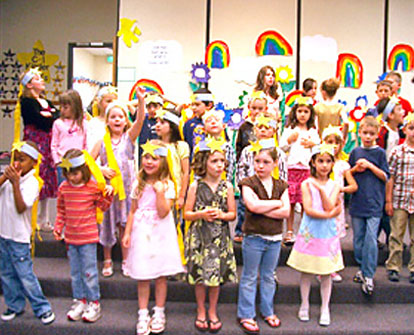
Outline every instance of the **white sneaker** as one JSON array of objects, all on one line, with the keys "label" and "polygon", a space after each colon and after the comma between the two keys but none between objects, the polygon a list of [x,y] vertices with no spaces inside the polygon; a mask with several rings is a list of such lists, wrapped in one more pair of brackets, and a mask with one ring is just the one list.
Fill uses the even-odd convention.
[{"label": "white sneaker", "polygon": [[87,308],[87,304],[85,303],[81,300],[74,299],[71,308],[67,313],[67,316],[68,320],[73,321],[77,321],[81,319],[83,315]]},{"label": "white sneaker", "polygon": [[372,295],[374,290],[374,287],[373,278],[365,277],[362,284],[361,288],[363,292],[364,293],[368,295]]},{"label": "white sneaker", "polygon": [[83,313],[82,317],[83,321],[92,323],[97,321],[101,316],[101,307],[99,302],[89,302],[89,303],[85,312]]}]

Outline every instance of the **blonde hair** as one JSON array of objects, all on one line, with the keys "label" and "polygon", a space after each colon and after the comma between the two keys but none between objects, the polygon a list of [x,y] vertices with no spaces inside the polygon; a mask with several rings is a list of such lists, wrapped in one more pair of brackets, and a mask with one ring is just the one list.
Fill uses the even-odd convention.
[{"label": "blonde hair", "polygon": [[380,125],[378,121],[375,117],[370,115],[371,116],[365,116],[367,117],[363,118],[360,124],[359,130],[360,128],[360,130],[365,127],[373,127],[377,129],[377,132],[380,126]]},{"label": "blonde hair", "polygon": [[327,94],[330,98],[334,97],[337,91],[340,86],[340,82],[339,79],[335,78],[330,78],[330,79],[323,81],[321,85],[321,89],[327,93]]},{"label": "blonde hair", "polygon": [[[123,132],[124,134],[130,127],[131,129],[131,123],[129,119],[127,111],[124,109],[126,108],[119,105],[114,105],[105,115],[105,124],[108,125],[108,122],[109,116],[111,112],[114,108],[119,108],[124,114],[126,120],[126,124],[124,129]],[[112,135],[112,132],[109,126],[108,127],[109,131]]]},{"label": "blonde hair", "polygon": [[[22,85],[22,92],[21,97],[30,98],[34,98],[33,94],[31,89],[27,87],[27,84],[26,85]],[[29,68],[28,70],[23,73],[19,76],[19,82],[21,83],[24,77],[30,70]],[[41,95],[39,96],[43,98],[44,96],[43,94],[39,94]],[[34,77],[28,82],[28,83],[32,83],[31,82]]]}]

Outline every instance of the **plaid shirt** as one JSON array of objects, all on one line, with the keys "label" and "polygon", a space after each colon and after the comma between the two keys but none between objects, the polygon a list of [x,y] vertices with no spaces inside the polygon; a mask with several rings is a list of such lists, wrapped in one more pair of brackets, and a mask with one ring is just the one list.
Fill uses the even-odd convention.
[{"label": "plaid shirt", "polygon": [[410,147],[405,143],[394,148],[391,153],[389,160],[389,167],[390,175],[394,178],[393,199],[393,208],[402,209],[414,214],[414,148]]}]

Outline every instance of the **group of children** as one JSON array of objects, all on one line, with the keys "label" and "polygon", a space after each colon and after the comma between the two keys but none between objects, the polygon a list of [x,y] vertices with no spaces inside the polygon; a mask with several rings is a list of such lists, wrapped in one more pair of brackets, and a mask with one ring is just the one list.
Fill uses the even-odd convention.
[{"label": "group of children", "polygon": [[[381,82],[377,89],[380,100],[370,116],[363,118],[358,131],[362,142],[348,156],[343,150],[348,134],[348,121],[343,105],[333,102],[339,84],[336,79],[325,80],[320,87],[324,101],[315,104],[316,80],[305,79],[303,97],[297,98],[282,135],[278,129],[277,88],[274,70],[268,66],[260,69],[256,87],[250,98],[246,120],[238,132],[235,152],[228,140],[221,114],[215,110],[212,94],[205,87],[195,92],[191,106],[193,117],[182,125],[179,108],[164,108],[162,98],[155,95],[145,96],[144,90],[137,88],[137,103],[127,105],[117,100],[116,89],[105,87],[100,90],[93,108],[93,119],[86,121],[78,92],[70,90],[60,95],[60,114],[41,95],[45,85],[37,72],[28,70],[22,77],[23,95],[20,99],[24,128],[23,142],[15,142],[12,151],[12,162],[0,179],[0,272],[7,309],[0,317],[7,322],[22,313],[26,295],[31,303],[35,314],[46,324],[53,322],[54,315],[33,273],[30,252],[31,239],[37,220],[44,226],[44,215],[36,216],[36,199],[45,191],[48,198],[57,193],[57,215],[53,230],[56,240],[65,239],[71,269],[73,304],[67,315],[68,320],[94,322],[101,316],[97,247],[99,242],[104,248],[103,277],[113,276],[112,248],[119,238],[122,249],[122,274],[138,281],[138,335],[163,332],[166,326],[165,307],[167,295],[167,277],[183,274],[189,284],[194,285],[197,309],[194,325],[199,331],[217,332],[223,327],[217,311],[220,286],[227,282],[237,283],[236,265],[229,223],[238,217],[234,241],[242,242],[243,268],[240,279],[237,314],[240,326],[248,334],[259,334],[255,308],[257,284],[259,279],[260,314],[269,327],[276,328],[282,324],[274,312],[275,274],[282,243],[293,245],[287,264],[301,273],[300,287],[301,301],[298,317],[301,321],[309,321],[309,297],[312,275],[317,275],[321,283],[321,308],[319,325],[330,325],[329,303],[333,280],[342,280],[337,272],[344,268],[339,240],[346,233],[344,193],[351,193],[350,212],[354,234],[355,259],[361,267],[354,277],[366,294],[372,294],[377,263],[377,236],[381,220],[391,215],[390,255],[386,265],[390,280],[398,281],[402,263],[402,242],[408,219],[413,243],[414,113],[401,113],[401,99],[381,95],[390,82]],[[303,217],[296,238],[293,229],[295,205],[300,203]],[[148,310],[151,280],[155,280],[155,305],[151,314]],[[409,265],[410,282],[414,282],[414,259]],[[406,141],[396,137],[400,125]],[[136,143],[139,144],[139,163],[135,161]],[[236,206],[235,194],[238,188],[242,194]],[[283,222],[286,218],[287,230],[283,236]],[[206,310],[207,290],[209,303]]]}]

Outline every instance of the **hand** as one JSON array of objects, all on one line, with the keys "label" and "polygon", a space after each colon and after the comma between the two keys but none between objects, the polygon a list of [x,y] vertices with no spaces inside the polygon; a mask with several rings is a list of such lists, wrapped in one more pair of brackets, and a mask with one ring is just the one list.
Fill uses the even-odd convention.
[{"label": "hand", "polygon": [[48,111],[41,111],[40,113],[43,117],[47,117],[48,118],[52,117],[52,113]]},{"label": "hand", "polygon": [[372,163],[367,160],[363,158],[359,159],[358,158],[358,162],[357,160],[356,165],[360,166],[362,168],[366,169],[370,169],[372,165]]},{"label": "hand", "polygon": [[352,172],[362,173],[363,172],[367,169],[365,168],[361,165],[356,165],[352,168]]},{"label": "hand", "polygon": [[114,188],[110,185],[106,185],[104,191],[104,196],[112,196],[114,193]]},{"label": "hand", "polygon": [[153,188],[156,193],[161,193],[165,192],[165,185],[162,181],[158,181],[153,184]]},{"label": "hand", "polygon": [[60,241],[63,239],[60,232],[59,232],[55,230],[54,229],[53,233],[55,240]]},{"label": "hand", "polygon": [[342,208],[341,209],[341,205],[337,205],[330,211],[329,212],[329,218],[333,218],[338,216],[341,212]]},{"label": "hand", "polygon": [[288,141],[289,144],[291,144],[295,142],[296,142],[297,138],[298,140],[299,133],[297,132],[292,133],[290,136],[289,136],[287,141]]},{"label": "hand", "polygon": [[15,164],[15,166],[10,165],[6,167],[4,174],[6,178],[10,180],[10,182],[14,185],[18,185],[21,175],[22,171],[19,165]]},{"label": "hand", "polygon": [[201,210],[202,218],[205,220],[209,222],[213,222],[215,220],[219,219],[220,213],[219,209],[215,208],[207,208],[202,211]]},{"label": "hand", "polygon": [[182,209],[184,205],[184,197],[182,197],[180,196],[177,201],[177,205],[178,209]]},{"label": "hand", "polygon": [[392,202],[386,202],[385,205],[385,210],[387,215],[389,216],[393,216],[393,209]]},{"label": "hand", "polygon": [[129,248],[130,246],[130,235],[128,234],[124,234],[124,236],[122,240],[122,244],[125,248]]},{"label": "hand", "polygon": [[313,142],[308,138],[302,138],[301,140],[301,144],[304,148],[308,149],[313,147],[316,144]]},{"label": "hand", "polygon": [[137,86],[136,91],[137,96],[138,100],[144,100],[146,93],[146,89],[141,86]]},{"label": "hand", "polygon": [[105,178],[108,179],[112,179],[116,174],[115,170],[112,169],[108,167],[105,167],[101,168],[102,173]]}]

